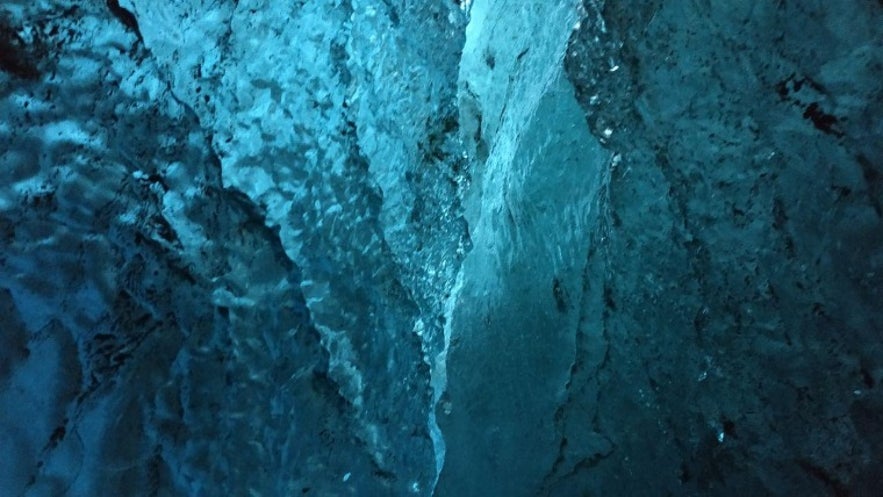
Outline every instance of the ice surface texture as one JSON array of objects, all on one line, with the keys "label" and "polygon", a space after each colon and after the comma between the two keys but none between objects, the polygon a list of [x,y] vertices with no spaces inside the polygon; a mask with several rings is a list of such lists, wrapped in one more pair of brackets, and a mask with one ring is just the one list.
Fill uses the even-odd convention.
[{"label": "ice surface texture", "polygon": [[0,4],[0,461],[0,496],[597,496],[873,496],[883,487],[883,163],[883,7],[879,2],[507,0],[438,1],[370,0],[112,0],[97,2],[9,0]]}]

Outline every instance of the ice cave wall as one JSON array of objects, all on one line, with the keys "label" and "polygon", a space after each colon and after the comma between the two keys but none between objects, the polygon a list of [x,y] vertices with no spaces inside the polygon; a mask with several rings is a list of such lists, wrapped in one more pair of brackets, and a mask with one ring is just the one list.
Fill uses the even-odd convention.
[{"label": "ice cave wall", "polygon": [[[610,438],[614,449],[575,457],[568,445],[561,471],[570,473],[550,491],[558,496],[585,492],[603,495],[873,495],[881,488],[881,375],[883,227],[881,217],[883,150],[883,6],[878,2],[667,2],[586,2],[587,18],[572,39],[565,66],[594,133],[614,155],[596,236],[593,285],[604,301],[599,323],[607,345],[605,362],[598,372],[570,383],[590,393],[595,428]],[[581,393],[563,418],[564,433],[579,434]]]},{"label": "ice cave wall", "polygon": [[364,0],[285,1],[9,0],[0,6],[0,461],[0,495],[257,495],[622,496],[695,495],[872,495],[883,486],[882,302],[883,12],[880,2],[523,1],[519,0],[428,1]]},{"label": "ice cave wall", "polygon": [[[450,413],[443,423],[449,456],[439,484],[440,495],[874,495],[880,489],[881,359],[881,170],[883,119],[883,9],[878,3],[818,2],[603,2],[585,1],[576,18],[555,19],[552,5],[542,15],[541,34],[572,28],[563,65],[593,134],[607,152],[579,151],[585,165],[570,169],[560,147],[530,155],[530,134],[511,133],[523,147],[492,184],[503,190],[501,203],[479,202],[493,221],[467,213],[474,247],[464,262],[463,288],[448,360]],[[526,177],[547,159],[565,170],[590,205],[568,232],[550,222],[533,231],[547,248],[570,254],[570,267],[550,281],[548,256],[517,258],[538,247],[521,244],[518,229],[531,223],[504,220],[536,205],[513,178]],[[484,55],[490,73],[499,62],[486,55],[521,42],[531,51],[548,47],[537,34],[496,12],[490,17],[514,28]],[[525,121],[552,140],[567,140],[561,122],[575,122],[541,107]],[[488,172],[512,148],[489,147]],[[476,266],[500,268],[469,282]],[[518,73],[507,67],[509,87],[496,83],[501,92],[509,92]],[[586,233],[568,241],[571,231]],[[493,46],[493,33],[482,38]],[[512,8],[504,2],[484,4]]]},{"label": "ice cave wall", "polygon": [[457,208],[467,166],[457,136],[456,77],[466,15],[457,5],[394,6],[385,2],[8,2],[3,5],[3,310],[3,457],[15,463],[2,470],[3,495],[419,495],[431,492],[443,457],[443,444],[433,417],[432,371],[442,349],[442,304],[469,242]]}]

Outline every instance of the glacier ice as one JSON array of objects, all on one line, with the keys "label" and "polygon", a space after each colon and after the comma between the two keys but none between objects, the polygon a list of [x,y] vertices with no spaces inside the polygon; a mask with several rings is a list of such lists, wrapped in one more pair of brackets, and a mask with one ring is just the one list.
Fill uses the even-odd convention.
[{"label": "glacier ice", "polygon": [[0,4],[0,461],[0,495],[283,496],[873,495],[882,487],[883,421],[883,179],[883,7],[876,2],[741,2],[562,0],[405,1],[401,0],[111,0],[99,2],[9,0]]}]

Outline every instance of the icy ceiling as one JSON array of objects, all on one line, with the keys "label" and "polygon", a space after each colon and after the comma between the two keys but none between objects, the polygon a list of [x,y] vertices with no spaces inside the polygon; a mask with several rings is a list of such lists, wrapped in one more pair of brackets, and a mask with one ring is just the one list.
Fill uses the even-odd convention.
[{"label": "icy ceiling", "polygon": [[522,0],[4,0],[0,10],[0,497],[433,496],[442,497],[873,496],[883,487],[883,129],[883,3],[870,1]]}]

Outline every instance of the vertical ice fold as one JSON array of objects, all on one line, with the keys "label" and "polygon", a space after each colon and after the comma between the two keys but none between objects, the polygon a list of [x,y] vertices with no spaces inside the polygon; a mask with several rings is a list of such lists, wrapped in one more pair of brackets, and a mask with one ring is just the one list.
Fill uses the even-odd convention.
[{"label": "vertical ice fold", "polygon": [[[103,2],[67,8],[64,1],[0,6],[2,28],[34,46],[14,47],[43,73],[2,82],[0,137],[11,152],[2,159],[15,178],[1,187],[3,244],[0,281],[11,293],[15,308],[41,317],[31,322],[41,330],[68,309],[60,334],[77,334],[85,375],[98,385],[78,398],[95,404],[69,423],[63,411],[52,411],[25,446],[45,444],[43,431],[65,433],[89,424],[86,464],[93,469],[123,444],[132,445],[131,457],[144,461],[122,476],[138,482],[153,475],[159,485],[191,494],[429,495],[444,451],[433,413],[438,359],[443,347],[444,301],[468,245],[459,199],[469,172],[458,138],[456,78],[465,13],[451,2],[321,1],[160,2],[120,0],[128,23],[121,23]],[[118,426],[97,419],[118,408],[137,424],[117,445],[105,437]],[[20,275],[36,273],[27,254],[62,261],[48,266],[65,277],[64,284]],[[78,281],[79,249],[108,261],[95,278]],[[71,493],[117,493],[115,477],[102,482],[85,476]],[[60,449],[46,457],[46,475],[77,439],[57,434]],[[34,218],[22,217],[29,198],[39,205]],[[121,388],[135,374],[139,391]],[[112,389],[113,372],[124,379]],[[38,470],[37,485],[50,484]],[[56,369],[45,367],[47,382]],[[158,354],[152,364],[145,351]]]},{"label": "vertical ice fold", "polygon": [[[243,192],[265,213],[267,225],[277,227],[287,255],[304,272],[301,287],[314,324],[329,355],[328,374],[349,406],[353,434],[363,442],[375,468],[393,487],[430,493],[437,463],[445,450],[434,420],[436,361],[443,346],[443,301],[461,261],[466,234],[459,207],[459,194],[467,173],[458,137],[455,79],[465,15],[454,5],[398,5],[378,1],[316,2],[301,6],[285,2],[241,2],[234,7],[203,4],[164,4],[132,0],[148,45],[167,74],[175,94],[194,108],[204,126],[212,130],[226,185]],[[349,483],[357,486],[376,478],[364,471],[353,471]],[[169,19],[185,20],[171,29],[163,29]]]},{"label": "vertical ice fold", "polygon": [[588,238],[575,235],[587,229],[593,215],[590,206],[606,156],[592,141],[570,85],[562,76],[564,51],[579,12],[577,2],[536,2],[473,1],[460,74],[460,100],[464,137],[476,163],[471,190],[467,192],[466,209],[473,249],[464,260],[456,293],[452,294],[447,367],[447,392],[439,414],[448,452],[437,493],[442,496],[530,495],[539,490],[546,464],[551,465],[559,445],[553,420],[573,359]]}]

